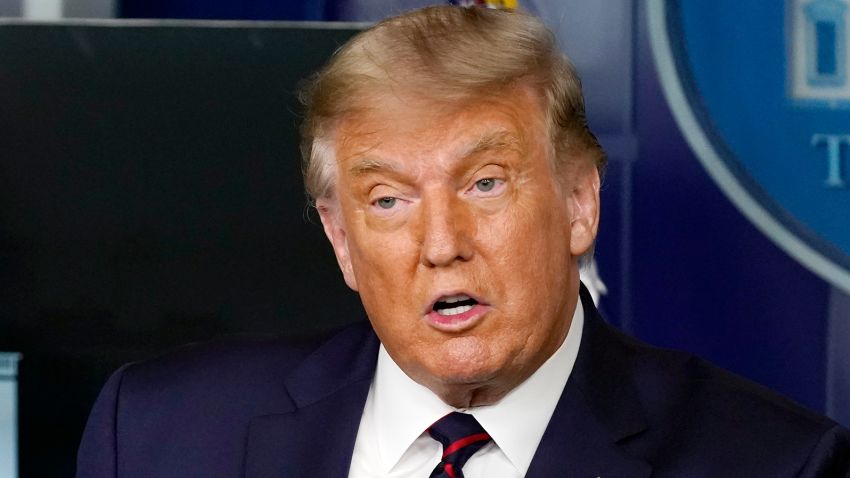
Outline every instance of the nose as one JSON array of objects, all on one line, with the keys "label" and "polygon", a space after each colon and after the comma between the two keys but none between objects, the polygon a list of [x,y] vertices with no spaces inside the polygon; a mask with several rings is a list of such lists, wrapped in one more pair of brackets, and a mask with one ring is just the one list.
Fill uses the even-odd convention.
[{"label": "nose", "polygon": [[465,262],[472,258],[473,248],[470,233],[473,226],[471,214],[459,198],[450,193],[444,194],[432,194],[423,197],[420,224],[422,241],[420,262],[427,267],[446,267],[457,261]]}]

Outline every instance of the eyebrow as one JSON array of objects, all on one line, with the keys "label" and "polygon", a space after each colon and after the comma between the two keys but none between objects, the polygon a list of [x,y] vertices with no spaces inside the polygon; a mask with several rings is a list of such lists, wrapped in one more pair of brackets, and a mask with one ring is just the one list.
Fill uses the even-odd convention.
[{"label": "eyebrow", "polygon": [[467,157],[479,153],[491,150],[508,149],[518,149],[520,144],[519,140],[514,134],[502,129],[485,133],[466,151],[460,156]]},{"label": "eyebrow", "polygon": [[[460,157],[464,159],[479,153],[493,150],[506,149],[519,150],[520,140],[513,134],[505,130],[500,129],[482,134],[471,146],[464,150]],[[362,176],[373,173],[389,172],[394,173],[399,173],[402,171],[393,163],[370,157],[364,157],[356,162],[348,171],[355,176]]]},{"label": "eyebrow", "polygon": [[354,176],[362,176],[371,173],[376,173],[385,171],[398,173],[399,169],[394,164],[374,158],[365,158],[356,162],[349,170]]}]

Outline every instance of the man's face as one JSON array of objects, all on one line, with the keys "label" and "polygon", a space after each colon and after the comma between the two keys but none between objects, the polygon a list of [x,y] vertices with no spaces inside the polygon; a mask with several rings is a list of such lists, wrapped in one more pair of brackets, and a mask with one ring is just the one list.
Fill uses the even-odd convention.
[{"label": "man's face", "polygon": [[337,178],[335,199],[318,201],[322,219],[348,285],[358,291],[375,331],[395,362],[412,378],[456,406],[478,405],[498,399],[533,373],[561,344],[569,327],[579,290],[576,258],[592,245],[598,218],[598,176],[592,167],[579,167],[557,174],[553,165],[553,151],[538,98],[522,87],[499,97],[446,107],[409,97],[385,97],[372,112],[341,122],[336,137]]}]

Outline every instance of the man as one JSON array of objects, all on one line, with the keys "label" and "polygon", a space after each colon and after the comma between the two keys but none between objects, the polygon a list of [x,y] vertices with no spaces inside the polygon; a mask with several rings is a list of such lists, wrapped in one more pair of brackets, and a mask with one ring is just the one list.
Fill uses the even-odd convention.
[{"label": "man", "polygon": [[305,184],[319,212],[346,283],[359,293],[371,324],[354,325],[317,346],[276,342],[196,346],[163,358],[122,368],[107,383],[92,413],[80,451],[78,477],[245,476],[620,477],[713,477],[850,476],[850,435],[847,430],[788,401],[685,354],[654,349],[623,336],[603,322],[579,280],[578,263],[591,252],[599,221],[599,185],[605,157],[586,125],[578,77],[556,48],[551,35],[536,19],[523,14],[445,6],[424,9],[384,21],[350,41],[313,80],[304,97],[307,109],[303,132]]}]

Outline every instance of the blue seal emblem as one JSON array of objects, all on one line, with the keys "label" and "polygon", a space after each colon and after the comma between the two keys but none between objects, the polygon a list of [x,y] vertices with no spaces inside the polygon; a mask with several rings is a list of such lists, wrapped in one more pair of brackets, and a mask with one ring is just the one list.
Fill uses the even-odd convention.
[{"label": "blue seal emblem", "polygon": [[669,0],[648,0],[648,16],[653,53],[665,95],[684,136],[707,171],[742,213],[786,252],[833,285],[850,294],[850,0],[787,0],[783,2],[761,2],[733,0],[702,2]]}]

